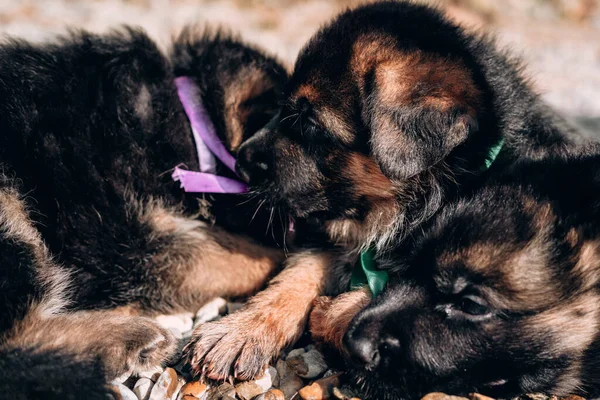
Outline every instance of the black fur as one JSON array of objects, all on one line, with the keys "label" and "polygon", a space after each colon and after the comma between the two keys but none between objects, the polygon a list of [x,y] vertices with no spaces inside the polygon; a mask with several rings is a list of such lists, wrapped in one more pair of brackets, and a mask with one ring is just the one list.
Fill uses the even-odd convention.
[{"label": "black fur", "polygon": [[[278,99],[287,74],[276,60],[226,34],[186,29],[173,43],[171,51],[165,55],[142,30],[125,27],[103,36],[77,31],[48,43],[34,44],[16,39],[6,39],[0,46],[0,274],[0,360],[2,397],[9,392],[11,398],[60,398],[102,398],[106,361],[94,354],[72,356],[68,349],[39,350],[14,344],[27,320],[38,313],[42,322],[56,315],[66,315],[81,310],[113,309],[120,306],[133,307],[137,313],[150,315],[199,305],[207,295],[192,292],[183,303],[177,303],[175,290],[184,278],[211,283],[211,276],[187,276],[176,264],[195,261],[168,257],[169,266],[154,258],[181,241],[176,232],[161,235],[148,219],[156,206],[177,218],[206,222],[208,231],[215,224],[249,242],[248,234],[266,246],[274,246],[270,231],[265,231],[268,213],[264,208],[254,215],[257,203],[246,196],[186,194],[170,176],[174,167],[182,164],[193,171],[199,169],[191,129],[173,83],[176,76],[192,76],[201,91],[201,99],[224,144],[235,154],[234,140],[241,143],[277,113]],[[141,319],[134,326],[130,352],[143,351],[146,342],[167,352],[173,341],[149,320]],[[243,130],[234,138],[228,128],[235,118]],[[235,243],[224,242],[224,251],[236,253]],[[218,174],[228,175],[227,169],[219,165]],[[126,326],[115,316],[116,326]]]}]

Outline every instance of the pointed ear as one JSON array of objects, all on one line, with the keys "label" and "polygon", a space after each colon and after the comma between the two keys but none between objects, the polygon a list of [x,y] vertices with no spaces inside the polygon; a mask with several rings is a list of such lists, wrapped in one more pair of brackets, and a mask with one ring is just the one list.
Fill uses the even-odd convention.
[{"label": "pointed ear", "polygon": [[425,170],[443,159],[478,129],[477,114],[480,92],[476,87],[467,68],[458,62],[430,56],[397,54],[395,58],[376,67],[371,78],[372,88],[368,101],[368,120],[371,131],[371,149],[383,172],[391,179],[404,180]]},{"label": "pointed ear", "polygon": [[285,75],[275,75],[270,71],[254,64],[240,66],[236,74],[223,83],[223,90],[225,137],[231,151],[236,152],[242,143],[263,127],[275,116],[281,105],[284,80]]},{"label": "pointed ear", "polygon": [[282,99],[283,87],[289,77],[286,69],[274,58],[254,47],[246,44],[230,34],[218,31],[200,30],[190,26],[182,32],[175,42],[172,52],[176,76],[188,75],[194,77],[202,92],[202,100],[216,128],[218,134],[230,151],[236,152],[242,143],[267,123],[277,112]]}]

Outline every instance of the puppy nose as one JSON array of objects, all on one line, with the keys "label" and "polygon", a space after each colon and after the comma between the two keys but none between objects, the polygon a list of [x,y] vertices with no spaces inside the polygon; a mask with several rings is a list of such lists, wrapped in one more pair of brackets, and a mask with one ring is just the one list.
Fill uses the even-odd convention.
[{"label": "puppy nose", "polygon": [[380,361],[380,355],[377,342],[371,338],[362,337],[348,339],[346,345],[352,361],[361,366],[369,366],[374,367],[378,365]]},{"label": "puppy nose", "polygon": [[248,183],[253,185],[263,183],[268,180],[270,168],[269,169],[268,155],[255,144],[250,140],[240,147],[237,155],[236,168],[238,175]]},{"label": "puppy nose", "polygon": [[381,364],[387,364],[387,360],[395,357],[400,349],[399,340],[382,331],[382,326],[379,322],[366,320],[359,320],[354,326],[350,328],[344,338],[344,343],[349,354],[351,361],[361,367],[367,367],[371,368],[379,366]]}]

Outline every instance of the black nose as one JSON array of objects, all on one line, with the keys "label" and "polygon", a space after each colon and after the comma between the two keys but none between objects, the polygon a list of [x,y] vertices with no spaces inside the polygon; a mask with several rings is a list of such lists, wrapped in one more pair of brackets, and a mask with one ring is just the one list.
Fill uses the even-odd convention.
[{"label": "black nose", "polygon": [[263,183],[269,179],[270,175],[270,164],[269,155],[266,150],[261,148],[261,144],[251,139],[240,147],[237,155],[236,170],[239,176],[251,185],[255,185]]},{"label": "black nose", "polygon": [[349,329],[344,338],[344,343],[349,354],[351,361],[361,367],[367,367],[371,368],[376,367],[385,362],[386,359],[394,357],[399,350],[399,341],[387,333],[382,332],[381,324],[375,321],[363,320],[359,320]]}]

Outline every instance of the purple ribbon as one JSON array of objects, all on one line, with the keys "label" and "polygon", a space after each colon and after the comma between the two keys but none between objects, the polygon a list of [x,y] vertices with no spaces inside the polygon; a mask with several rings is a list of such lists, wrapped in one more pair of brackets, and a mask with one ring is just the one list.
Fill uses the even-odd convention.
[{"label": "purple ribbon", "polygon": [[216,175],[216,157],[229,169],[235,173],[235,159],[223,144],[217,135],[214,126],[201,102],[200,91],[192,78],[184,76],[175,78],[178,95],[190,122],[195,143],[200,167],[200,172],[191,171],[176,167],[172,175],[173,180],[180,182],[181,187],[186,192],[211,193],[244,193],[248,192],[248,186],[242,181]]}]

